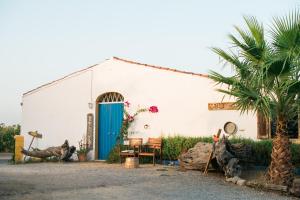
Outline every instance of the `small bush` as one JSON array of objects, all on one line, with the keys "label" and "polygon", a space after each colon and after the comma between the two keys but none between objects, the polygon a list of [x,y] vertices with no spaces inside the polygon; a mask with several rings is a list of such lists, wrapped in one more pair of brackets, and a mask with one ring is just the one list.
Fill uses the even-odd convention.
[{"label": "small bush", "polygon": [[123,149],[123,146],[121,145],[116,145],[110,152],[107,160],[105,161],[108,163],[116,163],[120,162],[120,155],[119,157],[120,148]]},{"label": "small bush", "polygon": [[14,150],[14,136],[20,134],[20,125],[17,125],[7,126],[3,124],[0,124],[0,152],[13,152]]},{"label": "small bush", "polygon": [[169,137],[163,138],[163,159],[166,160],[177,160],[181,152],[186,151],[191,148],[195,146],[196,143],[201,142],[205,142],[212,143],[212,138],[210,137],[190,137],[176,136],[174,137]]}]

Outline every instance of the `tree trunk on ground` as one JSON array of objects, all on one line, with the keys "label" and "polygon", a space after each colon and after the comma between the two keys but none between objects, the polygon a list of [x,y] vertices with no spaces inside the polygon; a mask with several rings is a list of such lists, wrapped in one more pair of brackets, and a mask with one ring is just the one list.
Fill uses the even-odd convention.
[{"label": "tree trunk on ground", "polygon": [[43,158],[51,157],[53,156],[57,157],[61,160],[68,161],[77,148],[73,146],[69,146],[69,144],[67,140],[65,140],[64,144],[60,146],[56,147],[50,147],[44,150],[34,149],[31,151],[26,150],[24,149],[21,151],[24,155],[32,157]]},{"label": "tree trunk on ground", "polygon": [[284,185],[291,186],[293,179],[294,175],[293,171],[293,167],[291,159],[290,141],[286,130],[287,130],[287,125],[286,121],[282,117],[278,117],[276,128],[276,135],[274,139],[273,140],[273,144],[271,158],[271,163],[268,170],[267,178],[271,183],[279,185]]},{"label": "tree trunk on ground", "polygon": [[[235,152],[227,138],[223,137],[215,146],[214,155],[220,168],[224,171],[226,178],[234,177],[236,176],[237,177],[241,175],[241,167],[239,164],[239,159],[240,158],[235,155],[240,153]],[[242,145],[238,145],[237,148],[238,146],[237,150],[240,152],[243,152],[246,146]]]}]

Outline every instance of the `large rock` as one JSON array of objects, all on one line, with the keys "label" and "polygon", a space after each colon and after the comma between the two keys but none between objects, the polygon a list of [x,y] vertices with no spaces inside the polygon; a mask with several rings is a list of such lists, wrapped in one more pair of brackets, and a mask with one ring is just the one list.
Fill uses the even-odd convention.
[{"label": "large rock", "polygon": [[182,153],[179,158],[181,169],[204,170],[209,159],[211,152],[213,151],[212,159],[210,163],[214,169],[216,169],[224,171],[227,178],[233,177],[237,176],[237,177],[241,175],[242,169],[239,163],[240,159],[245,162],[250,160],[252,150],[249,145],[241,144],[231,144],[228,138],[224,137],[218,142],[214,144],[214,149],[212,143],[206,143],[200,142],[196,144],[193,148],[189,149],[186,153]]},{"label": "large rock", "polygon": [[204,170],[207,162],[212,151],[212,145],[211,143],[207,143],[199,142],[192,148],[187,151],[188,152],[183,153],[179,156],[180,166],[186,169],[193,170]]}]

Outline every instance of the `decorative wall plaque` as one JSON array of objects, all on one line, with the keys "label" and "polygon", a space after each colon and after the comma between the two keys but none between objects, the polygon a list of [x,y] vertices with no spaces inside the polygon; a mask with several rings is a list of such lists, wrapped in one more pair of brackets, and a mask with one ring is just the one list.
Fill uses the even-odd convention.
[{"label": "decorative wall plaque", "polygon": [[236,106],[234,106],[234,102],[223,102],[221,103],[208,103],[208,110],[237,110]]},{"label": "decorative wall plaque", "polygon": [[86,133],[87,141],[86,139],[89,148],[92,149],[93,147],[93,133],[94,121],[94,117],[92,113],[88,113],[90,114],[87,114],[87,135]]}]

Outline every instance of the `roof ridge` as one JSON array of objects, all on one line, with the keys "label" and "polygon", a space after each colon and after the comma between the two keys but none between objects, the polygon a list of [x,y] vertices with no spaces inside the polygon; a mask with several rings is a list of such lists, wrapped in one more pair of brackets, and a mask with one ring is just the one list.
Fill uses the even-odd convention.
[{"label": "roof ridge", "polygon": [[[203,77],[208,77],[208,75],[197,73],[191,72],[165,67],[160,66],[152,65],[141,63],[134,61],[129,60],[113,56],[112,59],[113,59],[125,62],[127,63],[139,65],[152,68],[163,70],[180,73],[198,76]],[[105,59],[105,61],[92,65],[82,69],[76,71],[62,77],[41,85],[35,88],[24,93],[23,92],[23,96],[27,95],[37,90],[42,88],[60,81],[78,73],[83,72],[96,66],[110,59]]]},{"label": "roof ridge", "polygon": [[53,84],[69,77],[78,73],[83,72],[98,65],[99,64],[94,64],[92,65],[79,70],[77,70],[60,78],[54,80],[47,83],[41,85],[35,88],[24,93],[23,92],[23,96],[24,96],[33,92],[39,89],[49,85]]},{"label": "roof ridge", "polygon": [[157,69],[170,71],[175,72],[186,74],[199,76],[204,77],[208,77],[208,75],[204,74],[191,72],[187,71],[180,70],[173,68],[164,67],[155,65],[151,65],[143,63],[138,62],[125,59],[117,57],[111,57],[114,59],[125,62],[133,64],[140,65],[147,67],[155,68]]}]

